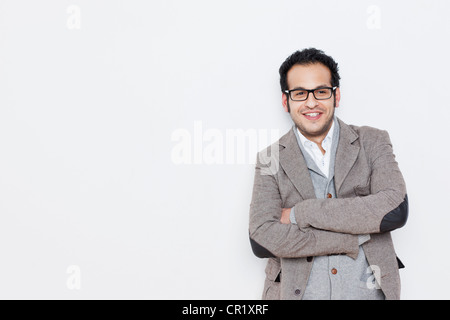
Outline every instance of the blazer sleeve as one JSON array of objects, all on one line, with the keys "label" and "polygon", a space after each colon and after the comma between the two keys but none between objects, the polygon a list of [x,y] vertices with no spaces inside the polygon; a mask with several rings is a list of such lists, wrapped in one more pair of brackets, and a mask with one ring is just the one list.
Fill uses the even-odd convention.
[{"label": "blazer sleeve", "polygon": [[369,156],[372,171],[370,179],[371,195],[349,198],[323,199],[309,199],[297,204],[295,208],[296,219],[299,228],[313,227],[326,230],[354,234],[364,234],[388,232],[404,226],[408,217],[408,201],[405,183],[394,156],[391,142],[387,131],[380,131],[377,140],[371,150]]},{"label": "blazer sleeve", "polygon": [[254,254],[261,258],[277,257],[282,258],[299,258],[313,256],[344,253],[353,258],[357,257],[359,250],[358,241],[358,237],[354,235],[332,232],[311,227],[300,229],[295,225],[291,224],[282,224],[280,221],[282,209],[282,201],[276,177],[277,172],[268,173],[268,166],[261,164],[257,159],[252,198],[250,208],[249,231],[250,241]]}]

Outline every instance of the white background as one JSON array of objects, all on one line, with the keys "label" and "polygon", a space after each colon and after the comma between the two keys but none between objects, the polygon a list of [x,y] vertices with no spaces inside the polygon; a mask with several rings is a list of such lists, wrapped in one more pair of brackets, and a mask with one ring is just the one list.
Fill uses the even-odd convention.
[{"label": "white background", "polygon": [[286,57],[299,48],[318,47],[333,57],[340,65],[342,101],[336,115],[349,124],[374,126],[389,131],[408,189],[411,216],[405,227],[393,233],[397,253],[407,267],[401,271],[403,299],[449,299],[450,237],[449,187],[450,49],[448,44],[450,3],[446,0],[400,1],[290,1],[78,0],[0,1],[0,298],[81,299],[260,299],[263,284],[265,262],[252,255],[248,239],[248,216],[253,180],[253,157],[244,164],[175,164],[171,152],[178,143],[171,138],[175,130],[184,129],[206,149],[208,142],[194,133],[194,122],[201,123],[204,132],[210,129],[225,135],[226,130],[246,129],[255,132],[288,131],[292,122],[281,106],[278,69]]}]

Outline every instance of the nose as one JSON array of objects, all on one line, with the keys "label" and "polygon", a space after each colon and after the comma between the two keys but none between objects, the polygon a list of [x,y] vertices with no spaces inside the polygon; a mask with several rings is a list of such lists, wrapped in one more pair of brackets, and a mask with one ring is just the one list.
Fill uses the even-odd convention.
[{"label": "nose", "polygon": [[318,102],[315,98],[312,92],[310,92],[307,99],[305,103],[306,106],[311,109],[315,108],[318,104]]}]

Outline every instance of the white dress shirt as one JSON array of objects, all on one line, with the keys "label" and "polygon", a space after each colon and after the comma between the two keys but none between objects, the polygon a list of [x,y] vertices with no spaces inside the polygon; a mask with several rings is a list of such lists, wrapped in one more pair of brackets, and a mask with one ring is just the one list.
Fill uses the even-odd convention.
[{"label": "white dress shirt", "polygon": [[305,137],[303,135],[297,127],[297,129],[301,142],[310,156],[311,156],[315,163],[325,176],[328,178],[329,173],[330,157],[330,152],[328,152],[331,148],[333,140],[333,135],[335,123],[334,118],[332,124],[332,125],[327,134],[327,135],[321,144],[322,148],[326,151],[323,155],[320,149],[316,143],[309,140]]}]

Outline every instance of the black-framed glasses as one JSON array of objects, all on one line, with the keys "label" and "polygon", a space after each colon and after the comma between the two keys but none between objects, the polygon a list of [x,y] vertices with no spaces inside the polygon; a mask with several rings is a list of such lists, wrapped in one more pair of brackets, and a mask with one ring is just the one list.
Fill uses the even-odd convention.
[{"label": "black-framed glasses", "polygon": [[334,86],[336,87],[325,87],[309,90],[305,89],[301,89],[285,90],[285,91],[293,101],[304,101],[308,99],[309,95],[309,93],[313,93],[314,98],[317,100],[325,100],[330,99],[333,93],[336,89],[338,87]]}]

